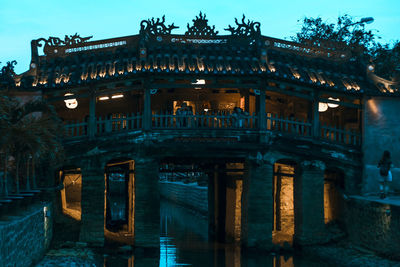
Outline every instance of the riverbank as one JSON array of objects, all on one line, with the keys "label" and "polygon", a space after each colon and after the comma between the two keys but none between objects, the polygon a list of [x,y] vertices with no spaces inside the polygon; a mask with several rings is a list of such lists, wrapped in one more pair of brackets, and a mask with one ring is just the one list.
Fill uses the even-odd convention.
[{"label": "riverbank", "polygon": [[84,247],[78,245],[70,248],[65,248],[55,249],[49,250],[44,257],[35,267],[51,267],[55,266],[62,267],[74,267],[72,266],[81,267],[92,267],[101,266],[95,258],[95,254],[92,249]]}]

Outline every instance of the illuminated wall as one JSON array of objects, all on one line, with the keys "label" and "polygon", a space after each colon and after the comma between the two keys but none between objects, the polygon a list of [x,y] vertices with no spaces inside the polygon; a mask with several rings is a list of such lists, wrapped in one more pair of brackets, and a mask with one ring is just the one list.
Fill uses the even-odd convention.
[{"label": "illuminated wall", "polygon": [[294,165],[290,165],[281,163],[274,163],[274,188],[273,192],[274,206],[273,205],[274,211],[273,243],[280,243],[287,242],[291,243],[293,241],[294,227],[294,179],[295,169]]},{"label": "illuminated wall", "polygon": [[78,167],[77,169],[75,169],[60,171],[60,176],[62,180],[63,178],[63,183],[64,187],[61,191],[61,195],[62,207],[63,213],[77,220],[81,221],[81,200],[82,180],[82,176],[81,171]]},{"label": "illuminated wall", "polygon": [[363,126],[363,140],[362,145],[364,165],[363,176],[363,189],[364,193],[375,193],[379,191],[379,185],[378,181],[379,177],[379,170],[377,167],[379,160],[382,155],[384,150],[390,150],[394,167],[392,170],[393,180],[391,187],[398,190],[400,189],[400,161],[400,137],[399,110],[399,99],[394,97],[372,97],[366,101],[363,117],[364,117]]}]

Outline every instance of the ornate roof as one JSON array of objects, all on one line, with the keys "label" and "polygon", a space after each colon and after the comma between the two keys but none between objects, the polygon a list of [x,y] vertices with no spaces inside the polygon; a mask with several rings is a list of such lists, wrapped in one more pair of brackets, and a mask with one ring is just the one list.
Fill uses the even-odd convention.
[{"label": "ornate roof", "polygon": [[[365,66],[344,50],[338,50],[315,47],[268,37],[261,35],[260,23],[246,20],[244,15],[240,22],[235,18],[235,26],[228,25],[227,31],[231,34],[219,35],[214,26],[209,26],[205,15],[201,13],[193,21],[193,26],[188,25],[185,34],[173,34],[172,31],[178,27],[173,24],[166,26],[164,18],[142,20],[139,34],[130,36],[96,41],[90,41],[91,37],[81,37],[77,34],[69,36],[65,36],[64,40],[55,37],[43,38],[32,41],[32,61],[30,70],[17,79],[17,85],[25,87],[55,88],[60,87],[72,87],[80,84],[97,83],[137,76],[146,73],[175,74],[248,76],[263,77],[338,91],[350,91],[354,93],[362,93],[372,89],[366,75]],[[43,46],[44,56],[39,56],[38,49]]]}]

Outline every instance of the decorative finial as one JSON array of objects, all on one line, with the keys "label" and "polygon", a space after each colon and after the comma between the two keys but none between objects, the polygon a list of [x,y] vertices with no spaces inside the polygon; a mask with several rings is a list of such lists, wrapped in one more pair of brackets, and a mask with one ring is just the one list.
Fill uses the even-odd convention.
[{"label": "decorative finial", "polygon": [[237,36],[254,37],[261,35],[260,27],[261,23],[252,21],[249,20],[245,21],[245,16],[243,13],[243,17],[240,24],[237,19],[238,18],[235,18],[236,28],[233,27],[229,25],[228,24],[228,28],[224,29],[231,32],[231,35]]},{"label": "decorative finial", "polygon": [[187,36],[216,36],[218,33],[218,31],[215,31],[215,26],[210,27],[208,24],[208,19],[206,19],[206,15],[204,13],[204,16],[200,10],[199,16],[195,16],[197,17],[191,21],[193,21],[193,26],[190,27],[188,22],[187,27],[188,29],[185,34]]},{"label": "decorative finial", "polygon": [[150,19],[146,20],[142,20],[140,24],[141,28],[140,30],[140,34],[157,35],[164,35],[171,34],[172,29],[180,28],[173,23],[170,25],[166,26],[165,23],[165,15],[163,15],[161,21],[158,17],[155,21],[154,17]]}]

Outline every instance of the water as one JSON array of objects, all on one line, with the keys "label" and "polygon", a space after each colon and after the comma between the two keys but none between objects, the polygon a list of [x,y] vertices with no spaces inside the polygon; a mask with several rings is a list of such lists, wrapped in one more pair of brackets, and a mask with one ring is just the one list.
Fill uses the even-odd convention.
[{"label": "water", "polygon": [[153,255],[140,250],[135,251],[134,254],[126,253],[115,253],[104,256],[104,266],[114,267],[125,266],[131,267],[144,266],[158,266],[162,267],[173,266],[218,266],[235,267],[246,266],[250,267],[269,266],[274,267],[327,266],[326,263],[312,261],[303,259],[289,254],[281,255],[273,255],[267,252],[245,252],[241,251],[240,247],[233,244],[225,244],[209,241],[207,232],[208,224],[206,218],[191,211],[185,208],[180,207],[167,201],[163,200],[160,207],[161,223],[160,248],[159,252],[153,252]]}]

